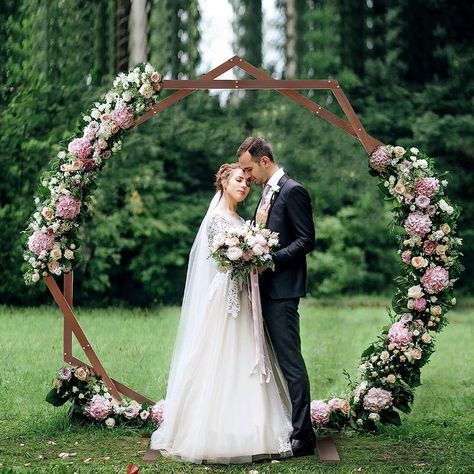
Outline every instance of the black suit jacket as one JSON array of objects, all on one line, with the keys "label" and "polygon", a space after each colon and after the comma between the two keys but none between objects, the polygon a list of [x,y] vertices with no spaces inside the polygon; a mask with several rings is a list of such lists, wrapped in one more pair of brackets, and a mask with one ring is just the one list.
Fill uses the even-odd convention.
[{"label": "black suit jacket", "polygon": [[298,298],[306,295],[306,278],[307,272],[306,255],[315,248],[315,233],[310,196],[301,184],[290,178],[286,174],[278,181],[279,192],[272,195],[266,226],[271,230],[279,233],[279,246],[273,258],[275,265],[275,271],[267,270],[261,274],[259,279],[262,296],[277,299]]}]

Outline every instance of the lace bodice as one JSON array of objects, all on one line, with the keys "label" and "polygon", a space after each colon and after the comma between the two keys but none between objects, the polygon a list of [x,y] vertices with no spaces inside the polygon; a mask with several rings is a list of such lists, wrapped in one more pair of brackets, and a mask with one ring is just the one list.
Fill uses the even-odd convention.
[{"label": "lace bodice", "polygon": [[[212,281],[209,294],[209,299],[212,300],[218,291],[224,291],[227,295],[226,313],[235,318],[240,314],[240,301],[242,289],[241,285],[230,277],[230,271],[224,272],[219,271]],[[207,230],[208,243],[211,245],[215,236],[229,229],[241,226],[244,222],[243,218],[233,216],[224,212],[215,212],[209,219]]]}]

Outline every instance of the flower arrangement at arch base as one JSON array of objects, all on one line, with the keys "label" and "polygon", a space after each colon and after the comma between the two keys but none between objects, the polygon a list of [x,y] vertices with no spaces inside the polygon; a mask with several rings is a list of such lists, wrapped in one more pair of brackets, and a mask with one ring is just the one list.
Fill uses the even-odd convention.
[{"label": "flower arrangement at arch base", "polygon": [[92,422],[112,428],[117,425],[143,425],[151,423],[159,426],[164,418],[164,399],[151,406],[146,403],[141,404],[133,400],[125,399],[120,404],[113,399],[101,377],[97,375],[86,366],[81,367],[63,367],[58,373],[51,390],[46,397],[46,401],[55,406],[62,406],[68,401],[72,402],[68,414],[71,419],[90,423]]},{"label": "flower arrangement at arch base", "polygon": [[433,159],[413,147],[408,151],[399,146],[379,146],[369,158],[370,173],[378,177],[380,189],[393,204],[394,228],[397,224],[404,230],[399,239],[399,252],[402,274],[395,279],[396,289],[389,312],[391,324],[383,328],[380,337],[363,352],[359,368],[360,376],[358,383],[350,382],[346,396],[329,400],[315,400],[311,402],[311,419],[315,429],[340,429],[350,427],[359,430],[372,431],[377,429],[377,423],[401,425],[399,412],[409,413],[414,397],[414,389],[420,385],[420,370],[428,361],[434,350],[433,333],[439,333],[447,323],[446,314],[456,303],[452,288],[463,268],[459,260],[462,240],[456,236],[457,219],[460,211],[446,196],[447,181],[435,171]]}]

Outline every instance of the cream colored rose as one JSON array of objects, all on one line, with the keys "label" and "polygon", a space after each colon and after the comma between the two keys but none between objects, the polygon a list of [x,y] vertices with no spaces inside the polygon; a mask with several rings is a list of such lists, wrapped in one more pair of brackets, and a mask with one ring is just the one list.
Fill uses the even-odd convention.
[{"label": "cream colored rose", "polygon": [[439,255],[444,255],[446,251],[448,248],[448,246],[444,245],[437,245],[436,249],[436,253]]},{"label": "cream colored rose", "polygon": [[50,272],[54,273],[58,270],[59,266],[59,263],[57,261],[53,261],[48,263],[48,268],[50,271]]},{"label": "cream colored rose", "polygon": [[394,189],[397,193],[402,195],[403,194],[405,193],[406,189],[404,185],[404,184],[399,181],[395,186]]},{"label": "cream colored rose", "polygon": [[428,262],[424,257],[420,256],[416,256],[411,259],[411,262],[412,266],[418,269],[427,266]]},{"label": "cream colored rose", "polygon": [[421,340],[425,343],[427,344],[431,343],[432,339],[432,338],[428,333],[424,333],[422,336]]},{"label": "cream colored rose", "polygon": [[40,277],[41,276],[37,273],[34,273],[32,277],[32,281],[35,282],[39,281]]},{"label": "cream colored rose", "polygon": [[98,141],[98,144],[101,149],[103,149],[107,148],[108,144],[106,140],[102,138],[101,137]]},{"label": "cream colored rose", "polygon": [[413,286],[408,289],[408,297],[411,298],[416,298],[414,299],[420,298],[423,296],[423,292],[421,286],[419,285],[415,285],[417,286]]},{"label": "cream colored rose", "polygon": [[74,374],[77,379],[82,381],[86,381],[89,375],[89,373],[87,369],[83,367],[79,367],[75,370],[75,374]]},{"label": "cream colored rose", "polygon": [[391,383],[395,383],[396,379],[396,376],[393,374],[388,374],[386,378],[387,382]]},{"label": "cream colored rose", "polygon": [[440,228],[443,232],[445,234],[449,234],[451,230],[450,226],[446,223],[444,223]]},{"label": "cream colored rose", "polygon": [[441,315],[442,311],[442,310],[441,306],[437,305],[431,307],[430,312],[431,314],[437,316]]},{"label": "cream colored rose", "polygon": [[74,252],[72,250],[68,249],[67,248],[64,252],[64,257],[69,260],[74,259]]},{"label": "cream colored rose", "polygon": [[56,247],[55,247],[51,250],[50,255],[50,257],[54,260],[58,260],[62,257],[62,253],[60,248]]},{"label": "cream colored rose", "polygon": [[348,414],[350,411],[350,405],[348,401],[349,400],[343,400],[339,407],[340,411],[344,413],[344,414]]},{"label": "cream colored rose", "polygon": [[395,146],[394,148],[394,152],[396,156],[396,157],[400,157],[404,155],[406,152],[406,151],[403,147],[399,146]]},{"label": "cream colored rose", "polygon": [[390,355],[388,351],[382,351],[382,353],[380,355],[380,359],[383,361],[387,361],[390,357]]},{"label": "cream colored rose", "polygon": [[420,349],[416,348],[415,348],[411,351],[411,355],[412,359],[417,360],[421,359],[422,355],[422,351]]},{"label": "cream colored rose", "polygon": [[392,343],[391,342],[388,346],[388,350],[391,351],[393,351],[395,349],[396,345]]},{"label": "cream colored rose", "polygon": [[54,214],[52,209],[48,207],[46,207],[42,209],[41,213],[43,217],[47,220],[51,220],[52,219]]}]

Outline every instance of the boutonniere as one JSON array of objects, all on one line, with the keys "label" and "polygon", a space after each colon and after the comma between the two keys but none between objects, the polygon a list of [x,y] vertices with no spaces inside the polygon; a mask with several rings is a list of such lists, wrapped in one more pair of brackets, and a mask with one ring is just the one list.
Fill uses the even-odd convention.
[{"label": "boutonniere", "polygon": [[272,185],[274,186],[271,186],[270,191],[271,189],[272,194],[275,194],[279,192],[280,190],[280,186],[276,185]]}]

